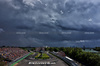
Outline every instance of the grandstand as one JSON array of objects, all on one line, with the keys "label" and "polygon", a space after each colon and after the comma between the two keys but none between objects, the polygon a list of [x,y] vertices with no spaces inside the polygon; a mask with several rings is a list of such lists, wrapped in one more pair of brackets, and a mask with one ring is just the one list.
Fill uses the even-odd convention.
[{"label": "grandstand", "polygon": [[23,56],[28,53],[28,52],[22,49],[18,48],[0,48],[0,55],[3,56],[3,57],[8,59],[12,61],[18,58]]}]

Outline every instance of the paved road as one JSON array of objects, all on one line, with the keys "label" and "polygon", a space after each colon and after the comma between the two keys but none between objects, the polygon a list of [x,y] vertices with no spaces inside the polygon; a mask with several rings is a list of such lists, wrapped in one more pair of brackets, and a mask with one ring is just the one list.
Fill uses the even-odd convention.
[{"label": "paved road", "polygon": [[[66,63],[59,59],[48,53],[48,54],[50,57],[50,59],[43,60],[41,59],[34,59],[34,58],[37,54],[37,53],[33,55],[31,55],[29,56],[17,64],[15,65],[18,66],[68,66]],[[39,65],[39,63],[40,63],[40,64]],[[45,63],[47,64],[44,64]]]},{"label": "paved road", "polygon": [[52,52],[52,54],[53,54],[64,60],[66,62],[70,64],[70,66],[80,66],[72,60],[69,60],[72,58],[69,59],[66,55],[66,58],[58,55],[57,54]]}]

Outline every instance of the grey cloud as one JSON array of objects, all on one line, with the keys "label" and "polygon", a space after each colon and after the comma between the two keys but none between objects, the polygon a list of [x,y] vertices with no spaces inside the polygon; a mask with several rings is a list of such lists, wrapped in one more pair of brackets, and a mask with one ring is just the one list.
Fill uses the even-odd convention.
[{"label": "grey cloud", "polygon": [[[91,1],[83,0],[62,0],[64,1],[58,0],[0,0],[0,27],[1,27],[5,29],[5,33],[3,34],[2,35],[0,39],[1,43],[6,44],[2,42],[4,42],[11,43],[9,42],[13,43],[15,42],[22,46],[29,46],[26,44],[29,44],[31,46],[36,44],[40,46],[45,45],[53,46],[53,43],[56,47],[57,45],[61,46],[64,45],[68,46],[67,42],[62,43],[64,42],[63,41],[71,40],[69,41],[84,40],[91,40],[89,41],[100,39],[99,33],[100,29],[100,12],[99,14],[100,8],[100,1],[98,0],[89,0]],[[91,35],[84,35],[84,31],[85,33],[86,31],[95,32],[95,34]],[[26,32],[26,34],[24,35],[16,35],[16,32]],[[70,35],[62,34],[60,33],[62,32],[72,32],[74,33]],[[44,35],[38,34],[38,32],[49,32],[49,34],[42,34]],[[74,42],[70,42],[68,42],[73,44],[71,45],[77,45],[76,43],[74,44]],[[8,34],[8,32],[12,32],[13,34]],[[82,45],[84,44],[80,44],[80,46]],[[9,38],[7,38],[8,36],[9,35]],[[15,40],[11,40],[14,39],[15,37]],[[36,33],[36,34],[33,33],[37,32]],[[5,38],[5,42],[4,40]],[[99,42],[98,40],[97,42]],[[88,45],[88,42],[87,43]]]},{"label": "grey cloud", "polygon": [[32,27],[29,27],[27,26],[22,25],[20,26],[15,27],[18,29],[21,29],[32,30]]},{"label": "grey cloud", "polygon": [[0,33],[3,32],[5,31],[1,28],[0,29]]}]

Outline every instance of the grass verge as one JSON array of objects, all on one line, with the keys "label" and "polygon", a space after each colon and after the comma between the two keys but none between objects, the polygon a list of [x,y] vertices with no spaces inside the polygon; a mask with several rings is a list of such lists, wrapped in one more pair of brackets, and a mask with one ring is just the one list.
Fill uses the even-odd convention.
[{"label": "grass verge", "polygon": [[14,66],[14,65],[22,60],[28,56],[33,54],[34,53],[29,53],[29,54],[25,56],[19,60],[9,66]]}]

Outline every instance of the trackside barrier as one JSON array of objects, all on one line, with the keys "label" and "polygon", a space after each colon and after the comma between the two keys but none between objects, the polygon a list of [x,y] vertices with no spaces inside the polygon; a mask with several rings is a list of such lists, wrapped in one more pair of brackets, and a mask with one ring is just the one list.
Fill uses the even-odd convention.
[{"label": "trackside barrier", "polygon": [[79,65],[75,63],[72,59],[66,56],[67,57],[63,57],[56,54],[52,52],[50,52],[50,53],[59,58],[69,65],[70,66],[79,66]]}]

